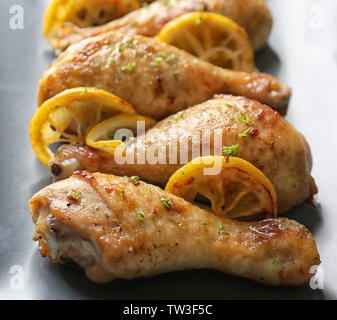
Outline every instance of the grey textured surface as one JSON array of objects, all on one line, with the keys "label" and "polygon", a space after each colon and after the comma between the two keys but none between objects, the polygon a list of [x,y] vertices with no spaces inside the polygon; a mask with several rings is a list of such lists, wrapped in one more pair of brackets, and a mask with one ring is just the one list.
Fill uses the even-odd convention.
[{"label": "grey textured surface", "polygon": [[[36,91],[39,78],[55,57],[41,35],[42,16],[48,0],[1,0],[0,5],[0,41],[1,45],[0,64],[0,136],[1,142],[0,165],[0,299],[89,299],[168,298],[263,299],[337,299],[337,243],[336,184],[337,132],[336,128],[337,110],[335,96],[337,89],[337,0],[268,0],[274,16],[274,28],[267,47],[257,54],[257,63],[260,69],[274,74],[292,87],[293,93],[287,116],[288,120],[305,135],[311,146],[314,160],[313,174],[319,188],[318,201],[320,208],[315,210],[306,205],[300,205],[289,212],[287,216],[301,222],[313,232],[323,261],[324,290],[312,290],[308,285],[296,288],[272,288],[210,270],[202,270],[171,273],[152,278],[129,281],[119,280],[107,285],[92,284],[80,271],[67,267],[54,265],[47,259],[41,258],[36,246],[32,241],[33,227],[27,204],[32,195],[50,182],[48,171],[35,157],[31,148],[28,134],[30,120],[36,108]],[[25,15],[24,30],[11,30],[9,26],[10,5],[23,5]],[[22,289],[11,289],[11,266],[22,265],[24,284]]]}]

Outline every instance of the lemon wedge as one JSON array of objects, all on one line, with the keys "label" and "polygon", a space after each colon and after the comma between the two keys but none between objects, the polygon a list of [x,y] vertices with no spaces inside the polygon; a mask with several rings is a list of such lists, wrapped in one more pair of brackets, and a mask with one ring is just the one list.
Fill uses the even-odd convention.
[{"label": "lemon wedge", "polygon": [[170,44],[188,52],[206,61],[224,68],[241,71],[252,72],[255,70],[254,53],[253,49],[247,34],[239,25],[229,18],[219,14],[207,12],[192,12],[178,17],[164,25],[158,35],[158,41]]},{"label": "lemon wedge", "polygon": [[165,190],[185,199],[190,202],[197,200],[207,200],[211,203],[208,210],[219,216],[233,219],[254,220],[262,218],[270,218],[277,217],[277,202],[276,193],[273,185],[267,177],[258,169],[248,162],[240,158],[234,157],[210,156],[197,158],[193,160],[175,172],[170,178],[166,186]]},{"label": "lemon wedge", "polygon": [[80,87],[66,90],[46,101],[39,107],[31,121],[30,128],[30,136],[33,149],[36,155],[43,164],[47,166],[49,161],[52,157],[53,153],[49,147],[54,143],[61,142],[65,142],[73,144],[80,143],[84,143],[86,135],[95,124],[114,115],[121,113],[136,114],[135,110],[130,104],[118,97],[106,91],[95,88],[84,88]]},{"label": "lemon wedge", "polygon": [[86,144],[94,148],[103,150],[112,154],[114,154],[116,148],[129,138],[133,138],[137,135],[137,131],[147,130],[155,125],[157,121],[151,118],[139,115],[129,114],[123,114],[123,113],[112,117],[99,123],[91,129],[86,138]]},{"label": "lemon wedge", "polygon": [[104,24],[114,19],[119,18],[134,10],[138,9],[141,6],[138,0],[122,0],[124,1],[116,0],[53,0],[48,7],[44,17],[43,28],[43,32],[46,38],[52,37],[54,31],[59,29],[66,23],[71,23],[81,28],[95,26]]}]

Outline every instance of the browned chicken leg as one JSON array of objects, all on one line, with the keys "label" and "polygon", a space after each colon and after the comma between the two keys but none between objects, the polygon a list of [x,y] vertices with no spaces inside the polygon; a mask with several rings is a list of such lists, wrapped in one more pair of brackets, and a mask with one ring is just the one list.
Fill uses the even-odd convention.
[{"label": "browned chicken leg", "polygon": [[247,223],[220,218],[161,189],[142,182],[132,183],[129,179],[96,173],[91,175],[79,171],[77,175],[49,186],[37,193],[30,202],[31,211],[36,228],[34,240],[39,240],[41,254],[49,257],[58,264],[69,258],[85,269],[87,276],[93,281],[103,283],[118,278],[128,278],[146,277],[170,271],[200,268],[211,268],[266,284],[288,286],[305,284],[312,275],[309,271],[312,266],[321,263],[314,239],[306,228],[294,221],[283,218]]},{"label": "browned chicken leg", "polygon": [[227,93],[249,97],[267,104],[277,109],[287,106],[290,94],[289,88],[270,75],[259,73],[249,73],[233,71],[221,68],[200,60],[189,54],[172,46],[141,36],[127,36],[118,32],[108,33],[76,43],[66,51],[49,67],[40,80],[38,99],[39,104],[68,88],[79,87],[97,87],[113,93],[132,104],[139,114],[159,119],[174,113],[187,107],[207,100],[217,93]]},{"label": "browned chicken leg", "polygon": [[[317,191],[310,173],[312,165],[310,149],[304,137],[297,131],[278,113],[267,106],[246,98],[229,96],[219,96],[214,99],[188,109],[162,121],[144,135],[140,135],[136,141],[130,140],[125,158],[135,159],[133,163],[117,163],[112,154],[85,146],[71,145],[62,147],[51,161],[50,167],[55,180],[69,177],[74,170],[84,168],[92,172],[112,173],[118,175],[137,175],[143,180],[164,186],[172,174],[183,165],[199,155],[191,152],[200,150],[206,155],[222,155],[221,146],[230,146],[239,144],[239,152],[237,156],[247,160],[261,170],[273,183],[277,192],[279,212],[284,212],[299,203],[311,197]],[[164,163],[160,163],[160,158],[149,157],[154,149],[166,151]],[[176,144],[177,162],[170,160],[170,148]],[[215,147],[215,134],[219,135],[221,139],[219,148]],[[147,156],[142,165],[138,158],[138,154]],[[248,130],[249,134],[245,137],[239,136]],[[180,153],[188,155],[184,160]],[[190,142],[182,147],[185,140]]]},{"label": "browned chicken leg", "polygon": [[85,28],[81,28],[69,24],[58,30],[53,30],[48,40],[51,46],[56,49],[63,50],[72,44],[82,39],[110,31],[114,31],[118,30],[130,34],[139,34],[151,37],[157,35],[162,27],[171,20],[186,13],[203,10],[223,14],[229,17],[246,29],[255,50],[262,48],[266,42],[272,26],[272,18],[269,10],[263,0],[158,0],[151,4],[138,10],[132,12],[121,18],[101,26]]}]

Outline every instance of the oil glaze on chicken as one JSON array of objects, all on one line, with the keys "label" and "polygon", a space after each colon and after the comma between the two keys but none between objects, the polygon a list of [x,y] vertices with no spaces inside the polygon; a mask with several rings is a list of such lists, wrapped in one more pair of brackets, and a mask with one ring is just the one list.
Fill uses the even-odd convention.
[{"label": "oil glaze on chicken", "polygon": [[260,73],[248,73],[229,70],[212,65],[172,46],[141,36],[130,36],[117,32],[111,32],[79,42],[70,47],[49,67],[40,80],[38,95],[38,103],[40,104],[66,89],[77,87],[96,87],[111,92],[132,104],[139,114],[157,119],[161,119],[176,112],[211,98],[216,94],[225,93],[244,96],[255,99],[277,109],[281,109],[287,106],[290,95],[290,89],[271,75]]},{"label": "oil glaze on chicken", "polygon": [[[312,163],[310,149],[304,137],[287,121],[277,112],[267,106],[246,98],[221,95],[213,99],[178,113],[159,122],[156,126],[134,140],[128,142],[127,152],[133,154],[144,153],[156,146],[160,149],[170,150],[168,146],[187,139],[191,142],[185,147],[188,148],[188,158],[183,162],[179,157],[174,164],[170,160],[167,152],[165,164],[157,163],[153,164],[146,159],[145,164],[139,164],[135,159],[135,164],[122,164],[116,163],[114,156],[104,151],[80,145],[67,145],[60,148],[50,163],[51,171],[55,180],[62,179],[70,176],[74,170],[83,169],[93,172],[100,172],[121,175],[136,175],[145,181],[164,186],[170,177],[175,171],[193,158],[192,150],[198,149],[202,151],[205,147],[209,147],[205,155],[222,155],[222,149],[216,149],[213,143],[215,133],[221,134],[222,146],[230,146],[239,144],[239,152],[237,156],[248,161],[257,167],[271,180],[277,192],[279,212],[284,212],[296,205],[310,198],[317,192],[315,184],[311,174]],[[250,128],[249,133],[245,138],[239,135]],[[244,114],[245,121],[240,120]]]},{"label": "oil glaze on chicken", "polygon": [[84,268],[87,275],[93,281],[103,283],[119,278],[131,279],[139,277],[146,277],[170,271],[201,268],[211,268],[266,284],[286,286],[305,284],[311,278],[310,270],[311,266],[318,265],[320,261],[315,242],[308,230],[297,222],[283,218],[265,220],[251,223],[234,221],[218,217],[159,188],[139,181],[135,183],[125,178],[95,173],[79,172],[70,178],[53,184],[35,194],[30,203],[33,220],[36,226],[34,239],[39,241],[41,254],[50,257],[56,264],[71,259]]}]

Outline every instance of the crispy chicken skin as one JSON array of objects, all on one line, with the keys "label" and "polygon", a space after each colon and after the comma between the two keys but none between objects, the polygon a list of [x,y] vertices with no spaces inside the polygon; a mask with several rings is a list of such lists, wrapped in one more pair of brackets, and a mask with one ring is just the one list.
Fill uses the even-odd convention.
[{"label": "crispy chicken skin", "polygon": [[[131,140],[127,145],[126,155],[146,154],[145,163],[140,165],[138,158],[132,156],[135,164],[127,163],[122,164],[111,154],[85,146],[73,145],[64,146],[59,149],[50,163],[50,168],[55,180],[66,178],[70,176],[74,170],[83,169],[93,172],[100,172],[120,175],[136,175],[144,180],[164,187],[170,177],[178,168],[199,155],[191,152],[199,149],[204,155],[222,155],[221,146],[231,146],[239,143],[239,152],[237,156],[248,161],[264,172],[274,185],[277,193],[279,212],[284,212],[307,199],[317,192],[315,184],[310,174],[312,166],[311,153],[308,145],[303,136],[277,112],[267,106],[246,98],[221,95],[213,99],[196,106],[187,109],[160,122],[153,128],[148,130],[145,135],[139,135],[135,141]],[[166,161],[162,163],[153,163],[149,155],[156,145],[158,150],[166,150]],[[176,145],[178,157],[175,163],[169,158],[172,145]],[[181,149],[188,152],[188,158],[184,159],[180,155],[181,144],[187,139],[190,143]],[[219,149],[214,147],[214,134],[218,134],[223,139]],[[243,114],[249,119],[252,123],[238,120]],[[242,138],[238,135],[251,128],[247,137]]]},{"label": "crispy chicken skin", "polygon": [[68,24],[58,30],[53,30],[53,37],[48,39],[51,46],[59,50],[63,50],[74,43],[85,38],[111,31],[119,30],[125,33],[132,34],[139,34],[150,37],[157,35],[161,29],[166,23],[179,16],[190,12],[203,10],[218,13],[220,12],[233,20],[246,29],[255,50],[262,48],[266,42],[272,27],[272,19],[270,11],[266,4],[261,0],[164,0],[160,0],[153,3],[148,6],[132,12],[121,18],[110,22],[101,26],[85,28],[81,28]]},{"label": "crispy chicken skin", "polygon": [[[309,271],[311,266],[320,264],[320,260],[314,239],[306,228],[294,221],[284,218],[272,219],[251,223],[234,221],[218,217],[161,189],[142,182],[133,183],[125,178],[97,173],[91,174],[81,171],[68,179],[52,184],[34,195],[30,202],[31,213],[36,227],[34,239],[39,241],[41,254],[49,257],[58,264],[69,258],[85,269],[87,276],[95,282],[104,283],[117,278],[128,278],[146,277],[170,271],[200,268],[210,268],[246,278],[269,285],[292,286],[306,283],[312,275]],[[172,204],[168,209],[159,200],[168,199]],[[80,194],[76,201],[71,194]],[[139,212],[144,213],[144,219],[140,219]],[[223,228],[219,229],[219,222],[223,224]],[[203,226],[204,221],[208,223],[207,227]]]},{"label": "crispy chicken skin", "polygon": [[279,109],[287,106],[290,95],[290,90],[271,75],[260,73],[248,73],[229,70],[212,65],[172,46],[141,36],[130,36],[117,32],[112,32],[84,40],[68,48],[46,71],[40,81],[38,95],[38,103],[40,104],[66,89],[77,87],[95,87],[109,91],[124,99],[133,105],[139,114],[159,119],[206,100],[218,93],[225,93],[246,96],[257,100]]}]

